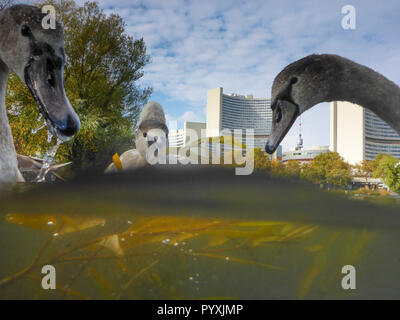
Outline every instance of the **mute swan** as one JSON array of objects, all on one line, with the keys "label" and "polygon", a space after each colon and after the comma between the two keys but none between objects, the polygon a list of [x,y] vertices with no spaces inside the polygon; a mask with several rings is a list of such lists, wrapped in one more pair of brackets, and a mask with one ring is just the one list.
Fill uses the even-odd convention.
[{"label": "mute swan", "polygon": [[13,71],[29,88],[38,106],[41,113],[45,119],[49,130],[63,140],[73,136],[80,129],[80,120],[70,104],[64,90],[63,70],[65,60],[64,39],[61,23],[56,23],[56,29],[43,29],[41,24],[44,16],[39,8],[27,5],[16,5],[7,9],[0,11],[0,188],[4,187],[8,188],[18,181],[24,181],[18,169],[17,157],[7,116],[5,102],[6,86],[9,70]]},{"label": "mute swan", "polygon": [[267,142],[265,149],[270,154],[274,152],[289,130],[298,116],[308,109],[321,102],[340,101],[348,101],[362,106],[371,110],[400,134],[400,89],[396,84],[380,74],[369,68],[337,55],[324,54],[320,55],[311,55],[292,63],[282,70],[274,80],[272,88],[272,103],[271,107],[273,111],[272,130]]},{"label": "mute swan", "polygon": [[[159,149],[165,149],[167,146],[168,130],[164,113],[162,106],[156,102],[149,102],[143,109],[140,115],[138,129],[136,133],[136,149],[129,150],[123,153],[120,158],[123,170],[139,168],[147,165],[157,157]],[[114,163],[111,163],[104,172],[106,173],[117,172],[117,169]]]}]

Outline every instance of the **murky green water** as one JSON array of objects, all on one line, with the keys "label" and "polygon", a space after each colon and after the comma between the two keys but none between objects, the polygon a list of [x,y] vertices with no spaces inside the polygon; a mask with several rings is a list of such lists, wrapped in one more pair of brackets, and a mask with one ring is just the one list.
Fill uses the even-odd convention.
[{"label": "murky green water", "polygon": [[[400,231],[399,211],[397,206],[381,206],[334,196],[302,183],[283,181],[260,175],[237,177],[232,170],[202,169],[149,169],[113,176],[86,176],[70,183],[36,187],[29,191],[8,197],[0,201],[0,229],[1,239],[0,262],[0,299],[187,299],[210,298],[271,299],[383,298],[400,299]],[[46,263],[56,267],[57,290],[43,290],[41,269]],[[345,264],[356,267],[356,290],[344,290],[340,284],[344,275],[340,272]]]}]

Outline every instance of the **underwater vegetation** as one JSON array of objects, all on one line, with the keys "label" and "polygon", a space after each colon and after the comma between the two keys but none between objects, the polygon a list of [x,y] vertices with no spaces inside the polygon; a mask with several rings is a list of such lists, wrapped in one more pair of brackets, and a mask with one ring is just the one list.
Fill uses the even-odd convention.
[{"label": "underwater vegetation", "polygon": [[[258,173],[250,176],[235,176],[233,169],[167,166],[168,168],[154,167],[106,176],[82,176],[75,180],[62,184],[34,186],[29,190],[12,194],[0,200],[0,225],[1,239],[0,262],[0,299],[254,299],[399,298],[400,280],[397,274],[400,267],[399,236],[399,211],[397,205],[381,205],[353,200],[325,192],[303,182],[286,180]],[[58,273],[56,290],[43,290],[41,284],[43,276],[41,270],[44,265],[53,265]],[[344,290],[341,285],[344,265],[353,265],[357,271],[357,290]]]}]

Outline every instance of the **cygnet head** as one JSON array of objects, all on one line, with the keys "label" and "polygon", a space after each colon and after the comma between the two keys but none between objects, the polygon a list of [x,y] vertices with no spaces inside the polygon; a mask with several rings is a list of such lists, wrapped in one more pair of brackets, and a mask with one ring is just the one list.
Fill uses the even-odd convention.
[{"label": "cygnet head", "polygon": [[80,127],[80,120],[71,105],[66,95],[64,87],[64,65],[66,60],[63,30],[61,23],[57,22],[54,29],[43,29],[42,22],[47,13],[42,13],[41,8],[27,5],[16,5],[7,9],[0,11],[0,64],[3,62],[10,69],[28,86],[39,108],[40,112],[46,120],[49,130],[61,139],[66,140],[76,134]]},{"label": "cygnet head", "polygon": [[166,149],[168,138],[168,128],[165,123],[165,115],[161,105],[156,102],[149,102],[143,109],[140,116],[139,124],[138,129],[136,133],[136,148],[145,159],[147,159],[149,154],[156,156],[158,155],[158,150]]}]

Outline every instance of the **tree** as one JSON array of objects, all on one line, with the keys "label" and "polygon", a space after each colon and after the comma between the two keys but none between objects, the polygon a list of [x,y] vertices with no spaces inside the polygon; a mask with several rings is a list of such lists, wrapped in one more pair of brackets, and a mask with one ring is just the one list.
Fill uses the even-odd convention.
[{"label": "tree", "polygon": [[290,177],[298,177],[300,176],[301,168],[299,161],[291,160],[285,164],[285,174]]},{"label": "tree", "polygon": [[303,166],[300,176],[310,181],[314,181],[316,183],[326,183],[331,184],[337,186],[344,186],[348,184],[351,180],[350,169],[350,165],[336,152],[325,152],[327,153],[322,153],[315,157],[312,162]]},{"label": "tree", "polygon": [[254,168],[257,170],[267,170],[271,168],[271,161],[269,160],[269,156],[259,148],[255,148],[254,151]]},{"label": "tree", "polygon": [[329,184],[336,186],[344,186],[348,185],[351,181],[351,176],[349,172],[349,170],[337,168],[334,168],[327,172],[326,178],[326,182]]},{"label": "tree", "polygon": [[355,176],[368,178],[373,177],[374,172],[377,168],[377,164],[376,160],[363,160],[362,162],[357,164],[353,166],[354,174]]},{"label": "tree", "polygon": [[[65,85],[67,94],[82,123],[81,129],[72,141],[62,144],[57,154],[58,159],[64,161],[73,161],[75,168],[97,167],[102,170],[110,160],[113,153],[132,148],[136,123],[141,107],[146,103],[152,88],[140,88],[136,83],[143,75],[143,69],[150,61],[143,39],[134,39],[125,33],[126,24],[120,16],[115,14],[107,15],[101,10],[96,2],[88,2],[79,8],[72,0],[59,1],[39,1],[36,5],[52,4],[55,8],[58,16],[63,21],[67,59],[65,66]],[[16,76],[12,75],[9,79],[7,93],[7,104],[10,114],[10,121],[17,151],[24,154],[42,155],[48,147],[45,129],[32,136],[32,129],[38,126],[38,109],[27,88]]]},{"label": "tree", "polygon": [[375,169],[373,173],[373,177],[377,178],[381,178],[384,180],[385,184],[389,186],[392,191],[400,192],[400,166],[397,166],[399,160],[391,155],[387,154],[378,154],[374,161],[375,165]]},{"label": "tree", "polygon": [[312,162],[307,162],[302,165],[300,176],[301,179],[304,179],[311,182],[318,183],[319,183],[320,174],[319,176],[318,171],[315,167],[314,167]]},{"label": "tree", "polygon": [[271,174],[278,175],[285,175],[285,170],[286,168],[284,164],[280,161],[276,159],[275,159],[271,161],[270,160],[270,165],[269,172],[270,170]]},{"label": "tree", "polygon": [[384,178],[385,174],[385,170],[389,167],[394,167],[399,161],[399,160],[391,155],[387,154],[383,154],[381,153],[376,156],[375,160],[375,169],[373,173],[373,177],[378,178]]},{"label": "tree", "polygon": [[395,166],[389,165],[385,168],[384,173],[384,181],[386,185],[388,185],[391,190],[396,192],[400,192],[400,166]]}]

